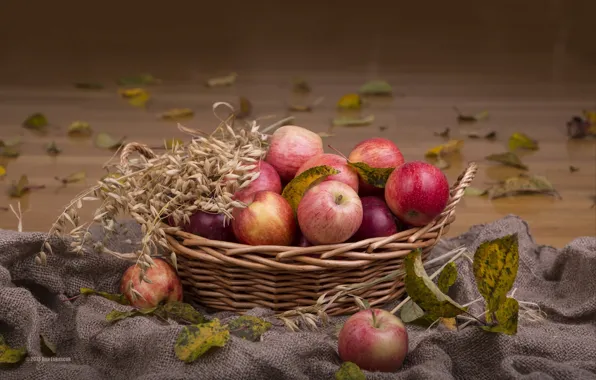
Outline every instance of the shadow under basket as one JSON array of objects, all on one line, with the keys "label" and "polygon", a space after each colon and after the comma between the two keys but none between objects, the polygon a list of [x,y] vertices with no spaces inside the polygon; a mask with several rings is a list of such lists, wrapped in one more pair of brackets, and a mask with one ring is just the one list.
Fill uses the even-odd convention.
[{"label": "shadow under basket", "polygon": [[[177,255],[177,263],[179,274],[184,286],[185,296],[206,307],[220,311],[232,311],[241,313],[255,307],[265,307],[281,312],[315,304],[320,296],[326,293],[331,297],[341,285],[352,285],[384,277],[402,268],[403,258],[414,249],[420,248],[425,262],[431,250],[448,231],[455,218],[455,208],[476,174],[477,165],[471,162],[451,188],[449,202],[441,215],[424,227],[408,229],[388,237],[367,239],[358,242],[306,247],[278,246],[255,246],[211,240],[181,231],[168,231],[166,237],[171,248]],[[405,291],[402,275],[392,280],[379,283],[364,290],[349,292],[366,299],[370,305],[379,307],[402,296]],[[325,310],[328,315],[338,315],[356,312],[358,308],[352,297],[346,296],[339,298]]]}]

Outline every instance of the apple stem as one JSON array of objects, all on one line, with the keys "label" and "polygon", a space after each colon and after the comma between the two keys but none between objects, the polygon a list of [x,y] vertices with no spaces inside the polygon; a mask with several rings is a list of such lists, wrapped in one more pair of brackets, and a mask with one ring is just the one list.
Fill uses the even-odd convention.
[{"label": "apple stem", "polygon": [[374,328],[378,328],[376,317],[374,310],[374,309],[371,308],[370,310],[372,315],[373,325]]},{"label": "apple stem", "polygon": [[335,203],[339,205],[343,198],[343,195],[339,194],[341,195],[339,195],[336,197],[336,201]]},{"label": "apple stem", "polygon": [[348,160],[346,156],[337,149],[333,147],[333,146],[329,144],[328,147],[337,153],[345,159]]}]

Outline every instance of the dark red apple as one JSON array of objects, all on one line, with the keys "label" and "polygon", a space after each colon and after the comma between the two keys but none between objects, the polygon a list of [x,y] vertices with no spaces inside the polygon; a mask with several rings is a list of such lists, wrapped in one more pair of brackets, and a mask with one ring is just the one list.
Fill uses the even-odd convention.
[{"label": "dark red apple", "polygon": [[131,305],[140,308],[147,308],[154,307],[163,302],[179,301],[183,301],[183,293],[182,284],[173,267],[164,260],[159,258],[153,258],[154,265],[148,268],[145,273],[146,277],[152,282],[150,283],[140,279],[141,267],[136,264],[130,266],[124,273],[121,279],[120,286],[120,292],[127,298]]},{"label": "dark red apple", "polygon": [[443,172],[434,165],[421,161],[412,161],[404,164],[394,170],[388,178],[385,188],[385,200],[391,211],[400,219],[408,225],[418,227],[426,225],[442,213],[446,206],[450,195],[449,183]]},{"label": "dark red apple", "polygon": [[243,199],[258,191],[266,190],[275,192],[281,195],[282,187],[280,178],[275,168],[265,161],[259,161],[257,168],[253,169],[251,172],[259,171],[260,173],[258,178],[250,183],[247,187],[237,190],[234,194],[233,198],[239,200]]},{"label": "dark red apple", "polygon": [[369,238],[384,237],[390,236],[398,232],[397,226],[395,222],[394,216],[384,200],[380,197],[374,196],[368,196],[364,197],[361,197],[363,212],[363,220],[360,227],[351,240],[355,241],[364,240]]},{"label": "dark red apple", "polygon": [[299,229],[297,232],[297,234],[296,241],[294,245],[300,247],[308,247],[313,245],[305,238],[305,237]]},{"label": "dark red apple", "polygon": [[[235,237],[232,228],[230,219],[224,223],[225,214],[215,213],[210,213],[199,210],[189,217],[191,223],[186,223],[180,226],[183,231],[212,240],[226,241],[231,242],[235,241]],[[173,217],[168,217],[168,224],[174,225]]]}]

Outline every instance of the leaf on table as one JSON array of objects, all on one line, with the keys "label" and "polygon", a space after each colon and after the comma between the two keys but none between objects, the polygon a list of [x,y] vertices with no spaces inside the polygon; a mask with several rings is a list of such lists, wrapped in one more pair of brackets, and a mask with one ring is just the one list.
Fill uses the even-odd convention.
[{"label": "leaf on table", "polygon": [[366,380],[366,377],[358,365],[352,362],[346,361],[341,364],[340,368],[336,371],[335,376],[335,380]]},{"label": "leaf on table", "polygon": [[227,324],[228,329],[231,334],[240,338],[255,342],[260,341],[262,335],[272,327],[271,323],[255,316],[247,315],[243,315],[233,320]]},{"label": "leaf on table", "polygon": [[337,107],[341,109],[357,110],[362,107],[362,99],[359,94],[351,93],[353,94],[347,94],[341,97],[337,103]]},{"label": "leaf on table", "polygon": [[28,178],[26,175],[22,175],[17,183],[13,181],[9,189],[9,196],[15,198],[19,198],[25,195],[29,190],[29,185]]},{"label": "leaf on table", "polygon": [[183,327],[177,338],[175,345],[175,355],[181,360],[188,363],[193,362],[213,347],[224,347],[229,339],[230,333],[225,327],[221,325],[219,319],[215,318],[209,322],[201,324],[192,325]]},{"label": "leaf on table", "polygon": [[281,195],[290,203],[295,213],[296,212],[299,202],[307,191],[313,186],[322,181],[327,177],[331,175],[335,175],[340,173],[340,171],[330,166],[323,165],[311,168],[303,172],[291,180],[285,187]]},{"label": "leaf on table", "polygon": [[163,120],[168,120],[172,121],[179,120],[186,120],[194,116],[194,110],[187,108],[176,108],[163,112],[158,116]]},{"label": "leaf on table", "polygon": [[150,99],[150,94],[145,90],[141,88],[132,88],[130,89],[121,89],[119,92],[122,97],[128,100],[128,102],[131,106],[138,107],[144,107]]},{"label": "leaf on table", "polygon": [[229,86],[233,85],[236,81],[238,76],[238,74],[234,72],[233,72],[228,75],[219,77],[215,77],[207,80],[204,84],[208,87],[216,87]]},{"label": "leaf on table", "polygon": [[320,104],[324,99],[324,97],[319,97],[314,101],[310,104],[305,105],[301,104],[290,104],[288,105],[288,109],[289,111],[300,112],[312,112],[314,108]]},{"label": "leaf on table", "polygon": [[107,322],[114,323],[124,319],[131,318],[138,316],[148,316],[153,314],[159,307],[151,307],[149,308],[140,309],[136,309],[125,311],[121,311],[115,309],[108,313],[105,318]]},{"label": "leaf on table", "polygon": [[69,136],[74,137],[87,137],[92,135],[93,131],[89,123],[82,121],[75,121],[70,124],[70,125],[67,132]]},{"label": "leaf on table", "polygon": [[192,305],[186,303],[174,301],[173,302],[169,302],[162,306],[159,311],[169,318],[178,322],[184,322],[194,324],[198,324],[208,322],[204,315],[195,309]]},{"label": "leaf on table", "polygon": [[387,129],[389,128],[386,126],[379,126],[379,129],[381,132],[386,130]]},{"label": "leaf on table", "polygon": [[44,335],[45,334],[40,334],[40,350],[44,356],[53,356],[56,354],[57,350],[56,345],[49,341]]},{"label": "leaf on table", "polygon": [[486,189],[482,189],[469,186],[471,187],[467,187],[464,192],[465,195],[476,196],[482,196],[488,194],[488,190]]},{"label": "leaf on table", "polygon": [[473,270],[478,290],[481,295],[485,300],[486,308],[486,320],[490,323],[493,319],[493,315],[505,301],[507,294],[512,288],[516,278],[519,264],[518,239],[518,233],[508,235],[482,243],[476,250],[473,260]]},{"label": "leaf on table", "polygon": [[26,347],[13,348],[9,346],[2,335],[0,335],[0,364],[10,365],[11,364],[15,364],[19,363],[24,360],[28,353]]},{"label": "leaf on table", "polygon": [[450,128],[446,128],[446,129],[440,132],[434,132],[434,136],[445,138],[449,138],[450,136]]},{"label": "leaf on table", "polygon": [[503,197],[521,195],[549,195],[561,199],[561,196],[547,178],[543,176],[534,175],[520,174],[520,175],[508,178],[504,181],[493,185],[487,191],[489,199],[495,199]]},{"label": "leaf on table", "polygon": [[484,138],[482,139],[493,140],[495,139],[497,135],[496,131],[482,132],[482,133],[478,131],[473,131],[468,133],[465,135],[469,138],[476,139]]},{"label": "leaf on table", "polygon": [[65,185],[78,182],[83,181],[86,179],[86,172],[84,171],[79,171],[68,175],[69,176],[63,178],[55,177],[56,180],[60,181],[64,185]]},{"label": "leaf on table", "polygon": [[117,85],[128,86],[137,86],[150,85],[154,85],[162,83],[162,80],[157,78],[150,74],[142,73],[143,74],[134,75],[123,77],[117,80]]},{"label": "leaf on table", "polygon": [[0,177],[2,177],[6,175],[6,170],[4,166],[0,165]]},{"label": "leaf on table", "polygon": [[511,152],[518,150],[516,149],[538,150],[539,148],[538,142],[527,135],[519,132],[514,132],[510,137],[508,143],[508,147]]},{"label": "leaf on table", "polygon": [[116,294],[99,291],[94,290],[90,288],[80,288],[80,294],[83,295],[96,295],[118,303],[122,305],[129,305],[130,303],[126,297],[122,294]]},{"label": "leaf on table", "polygon": [[12,158],[16,158],[20,156],[20,151],[15,147],[4,146],[0,146],[0,155],[1,157]]},{"label": "leaf on table", "polygon": [[575,166],[571,165],[569,167],[569,171],[572,173],[579,171],[579,168]]},{"label": "leaf on table", "polygon": [[97,134],[95,138],[95,146],[99,148],[106,149],[115,149],[120,147],[125,141],[125,137],[120,138],[118,139],[113,137],[107,133],[102,132]]},{"label": "leaf on table", "polygon": [[242,119],[248,117],[252,114],[252,111],[253,107],[251,102],[245,97],[241,96],[239,99],[239,108],[235,113],[235,117],[239,119]]},{"label": "leaf on table", "polygon": [[21,137],[18,136],[10,138],[1,140],[0,141],[0,147],[15,147],[21,144],[22,140]]},{"label": "leaf on table", "polygon": [[332,120],[332,125],[337,126],[352,127],[367,126],[374,122],[375,118],[373,114],[362,118],[346,117],[347,116],[337,117]]},{"label": "leaf on table", "polygon": [[482,326],[485,331],[492,332],[503,333],[509,335],[515,335],[517,331],[519,315],[519,302],[514,298],[507,297],[495,312],[496,325]]},{"label": "leaf on table", "polygon": [[591,124],[589,121],[577,116],[574,116],[566,123],[568,136],[572,139],[581,139],[585,138],[590,135]]},{"label": "leaf on table", "polygon": [[28,129],[39,131],[43,131],[49,124],[47,119],[45,115],[41,113],[38,112],[31,115],[23,122],[23,126]]},{"label": "leaf on table", "polygon": [[294,78],[293,83],[293,92],[298,93],[304,94],[309,93],[313,90],[312,89],[310,85],[305,79],[301,78]]},{"label": "leaf on table", "polygon": [[457,268],[455,262],[450,262],[444,267],[440,273],[437,281],[437,285],[440,291],[446,294],[449,290],[452,285],[456,283],[457,277]]},{"label": "leaf on table", "polygon": [[495,162],[503,164],[507,166],[518,168],[524,170],[528,170],[528,168],[515,153],[511,152],[504,152],[506,153],[492,154],[485,157],[486,160]]},{"label": "leaf on table", "polygon": [[374,168],[370,166],[363,162],[357,162],[353,163],[348,161],[348,166],[354,169],[359,175],[362,180],[368,184],[378,188],[384,188],[388,178],[395,168]]},{"label": "leaf on table", "polygon": [[475,114],[463,114],[457,107],[453,107],[458,116],[457,115],[457,120],[460,122],[475,122],[480,121],[486,119],[489,115],[487,111],[483,111],[479,113]]},{"label": "leaf on table", "polygon": [[387,82],[382,80],[371,80],[362,85],[359,90],[360,94],[368,96],[391,96],[393,93],[393,89],[391,85]]},{"label": "leaf on table", "polygon": [[441,156],[437,157],[433,165],[442,170],[447,169],[450,167],[450,163],[447,161]]},{"label": "leaf on table", "polygon": [[430,278],[427,274],[424,268],[421,257],[421,251],[418,249],[405,256],[405,268],[406,274],[404,282],[407,293],[416,304],[426,312],[434,317],[443,317],[448,318],[457,316],[467,311],[467,308],[460,305],[439,289]]},{"label": "leaf on table", "polygon": [[444,157],[444,156],[459,152],[462,148],[464,144],[464,140],[450,140],[444,144],[439,145],[434,147],[430,149],[426,152],[425,156],[430,158],[435,157]]},{"label": "leaf on table", "polygon": [[326,138],[335,136],[336,135],[331,133],[325,132],[318,132],[317,134],[322,138]]},{"label": "leaf on table", "polygon": [[78,82],[74,83],[74,86],[79,89],[92,90],[100,90],[104,88],[104,87],[101,83],[93,82]]},{"label": "leaf on table", "polygon": [[52,156],[56,156],[62,152],[62,150],[58,147],[54,141],[53,141],[46,146],[46,151],[48,155]]}]

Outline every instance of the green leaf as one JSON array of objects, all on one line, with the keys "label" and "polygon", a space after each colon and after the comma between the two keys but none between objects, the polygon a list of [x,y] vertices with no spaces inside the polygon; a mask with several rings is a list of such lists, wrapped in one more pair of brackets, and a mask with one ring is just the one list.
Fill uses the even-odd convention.
[{"label": "green leaf", "polygon": [[67,132],[69,136],[74,137],[86,137],[90,136],[93,132],[92,128],[90,127],[89,123],[82,121],[74,121],[69,127]]},{"label": "green leaf", "polygon": [[150,74],[142,74],[134,75],[121,78],[117,80],[117,85],[130,86],[135,86],[150,85],[159,84],[163,81],[157,78]]},{"label": "green leaf", "polygon": [[47,145],[46,148],[46,152],[51,156],[55,156],[61,153],[62,151],[56,144],[53,140],[52,142]]},{"label": "green leaf", "polygon": [[508,142],[508,147],[511,152],[515,151],[518,149],[539,150],[538,142],[523,133],[517,132],[511,135]]},{"label": "green leaf", "polygon": [[374,122],[375,118],[373,114],[363,118],[356,118],[343,116],[334,118],[332,121],[333,126],[356,127],[363,126],[367,126]]},{"label": "green leaf", "polygon": [[519,316],[519,304],[516,299],[508,297],[499,307],[499,309],[495,313],[496,320],[498,324],[489,326],[481,326],[485,331],[501,333],[504,333],[508,335],[514,335],[517,333],[517,329]]},{"label": "green leaf", "polygon": [[380,188],[384,188],[387,180],[392,172],[396,169],[394,168],[375,168],[371,167],[365,163],[360,162],[353,163],[348,161],[348,165],[357,171],[361,179],[368,184]]},{"label": "green leaf", "polygon": [[271,323],[257,317],[248,315],[243,315],[228,323],[228,328],[231,334],[240,338],[252,341],[254,342],[259,341],[262,335],[272,327]]},{"label": "green leaf", "polygon": [[122,294],[114,294],[105,292],[97,291],[94,290],[89,288],[80,288],[80,293],[83,295],[96,295],[110,300],[118,303],[122,305],[129,305],[130,303],[126,297]]},{"label": "green leaf", "polygon": [[74,83],[75,88],[90,90],[99,90],[104,88],[104,87],[101,83],[87,82],[78,82]]},{"label": "green leaf", "polygon": [[39,131],[44,130],[47,125],[48,127],[48,121],[44,114],[40,113],[35,113],[31,115],[23,122],[23,126],[26,128]]},{"label": "green leaf", "polygon": [[207,322],[207,319],[198,311],[191,305],[186,303],[176,301],[172,301],[167,303],[159,308],[160,315],[169,317],[169,318],[178,322],[184,322],[194,324],[199,324]]},{"label": "green leaf", "polygon": [[139,316],[146,315],[144,316],[152,315],[159,307],[149,307],[151,308],[139,309],[135,309],[127,311],[120,311],[115,309],[110,312],[106,315],[106,321],[113,323],[124,319]]},{"label": "green leaf", "polygon": [[299,203],[306,191],[324,179],[328,176],[340,173],[340,171],[332,167],[324,165],[313,167],[294,177],[285,187],[281,195],[291,204],[293,210],[296,211]]},{"label": "green leaf", "polygon": [[106,133],[103,132],[96,135],[95,142],[96,147],[104,149],[115,149],[120,147],[124,143],[125,137],[117,139]]},{"label": "green leaf", "polygon": [[477,249],[474,256],[473,265],[473,270],[479,292],[486,301],[486,318],[488,322],[492,321],[493,315],[505,301],[507,293],[511,290],[517,275],[519,258],[518,251],[518,235],[515,233],[500,238],[482,243]]},{"label": "green leaf", "polygon": [[219,319],[216,318],[206,323],[187,326],[183,327],[178,336],[174,348],[176,356],[181,360],[188,363],[193,362],[213,347],[223,347],[229,339],[230,333],[225,327],[221,325]]},{"label": "green leaf", "polygon": [[414,321],[425,316],[425,312],[414,302],[410,299],[403,306],[400,311],[400,319],[405,323],[409,323]]},{"label": "green leaf", "polygon": [[387,82],[382,80],[371,80],[362,85],[359,90],[359,93],[363,95],[382,96],[389,96],[393,94],[393,90],[391,85]]},{"label": "green leaf", "polygon": [[497,154],[492,154],[485,157],[485,159],[491,161],[500,163],[509,166],[517,168],[524,170],[528,170],[528,168],[515,153],[511,152],[507,152],[503,153]]},{"label": "green leaf", "polygon": [[467,312],[467,308],[460,305],[439,289],[430,278],[427,274],[424,268],[421,257],[421,251],[417,249],[409,254],[405,258],[405,272],[406,270],[405,283],[406,291],[413,301],[417,303],[422,309],[432,316],[449,318]]},{"label": "green leaf", "polygon": [[335,380],[366,380],[366,377],[362,371],[359,366],[352,362],[343,362],[339,369],[335,374]]},{"label": "green leaf", "polygon": [[438,287],[442,292],[446,294],[451,286],[456,282],[457,278],[457,268],[455,262],[449,262],[443,269],[439,275],[437,283]]},{"label": "green leaf", "polygon": [[6,342],[3,336],[0,334],[0,364],[16,364],[21,362],[27,355],[27,351],[26,347],[16,348],[11,348]]},{"label": "green leaf", "polygon": [[469,186],[471,187],[467,187],[464,192],[465,195],[474,196],[482,196],[487,194],[488,192],[488,190],[474,187]]},{"label": "green leaf", "polygon": [[46,356],[54,356],[56,353],[56,349],[57,351],[56,345],[52,343],[42,334],[40,334],[40,349],[43,355]]}]

